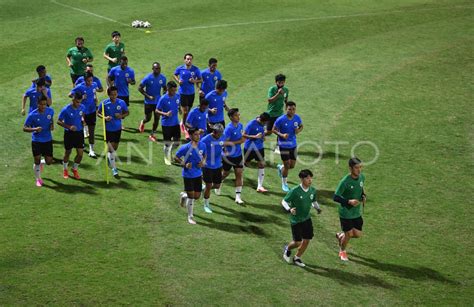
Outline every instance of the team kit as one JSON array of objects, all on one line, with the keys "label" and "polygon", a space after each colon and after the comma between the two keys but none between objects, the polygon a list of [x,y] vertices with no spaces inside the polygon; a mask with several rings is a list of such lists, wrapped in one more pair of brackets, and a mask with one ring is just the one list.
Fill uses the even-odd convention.
[{"label": "team kit", "polygon": [[[164,164],[168,166],[174,164],[181,165],[184,189],[179,196],[179,204],[187,209],[187,222],[192,225],[197,224],[193,214],[195,203],[203,196],[205,212],[212,213],[210,202],[211,191],[220,196],[223,181],[234,172],[235,204],[243,205],[242,193],[244,169],[254,160],[257,166],[257,193],[269,192],[264,186],[265,170],[264,140],[275,134],[278,145],[272,150],[281,157],[281,163],[277,165],[282,190],[287,193],[280,205],[288,212],[293,240],[284,246],[283,259],[300,267],[305,266],[301,258],[314,234],[311,216],[311,207],[319,214],[323,211],[316,200],[317,191],[312,184],[313,174],[310,169],[301,169],[298,174],[300,184],[290,189],[287,179],[290,171],[295,168],[297,160],[297,135],[303,131],[303,121],[296,111],[296,103],[290,100],[285,76],[281,74],[275,75],[275,84],[268,89],[267,100],[267,110],[245,124],[241,123],[239,109],[227,106],[227,84],[217,67],[218,61],[214,58],[209,59],[207,68],[202,70],[193,65],[193,54],[188,53],[183,56],[184,63],[176,68],[170,81],[161,72],[161,65],[157,62],[152,63],[152,71],[139,82],[138,90],[144,97],[144,116],[138,126],[139,133],[144,133],[146,124],[151,122],[152,128],[148,139],[153,142],[157,141],[155,134],[161,122],[163,138]],[[95,135],[97,120],[105,122],[104,139],[107,145],[107,162],[113,176],[120,179],[116,161],[125,119],[129,114],[129,85],[136,85],[135,72],[129,65],[120,32],[113,31],[112,42],[106,46],[103,56],[108,62],[106,89],[107,99],[99,102],[96,94],[105,91],[102,82],[94,73],[92,52],[84,46],[84,37],[76,37],[74,46],[67,51],[66,60],[70,73],[72,88],[69,94],[71,102],[62,108],[55,123],[51,89],[53,81],[43,64],[36,68],[37,76],[23,95],[21,113],[26,116],[23,130],[31,134],[31,142],[34,165],[35,185],[40,187],[44,184],[41,175],[44,166],[53,163],[53,144],[52,131],[56,123],[64,129],[63,179],[69,179],[71,170],[73,178],[80,180],[79,169],[84,153],[86,138],[89,144],[88,156],[95,159]],[[333,198],[338,205],[341,230],[335,234],[339,247],[339,258],[343,261],[349,261],[346,249],[349,239],[361,237],[363,222],[362,215],[366,200],[361,160],[353,156],[348,162],[349,173],[341,179]],[[75,156],[69,170],[69,159],[74,148]],[[292,249],[296,249],[296,254],[292,257]],[[27,100],[30,108],[26,110]]]}]

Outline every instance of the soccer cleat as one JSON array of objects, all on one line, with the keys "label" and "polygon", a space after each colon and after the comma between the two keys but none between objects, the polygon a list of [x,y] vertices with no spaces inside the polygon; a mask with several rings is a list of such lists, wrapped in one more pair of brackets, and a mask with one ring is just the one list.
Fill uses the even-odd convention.
[{"label": "soccer cleat", "polygon": [[36,186],[38,187],[42,187],[43,183],[44,182],[40,179],[37,179],[36,182]]},{"label": "soccer cleat", "polygon": [[256,189],[257,192],[262,193],[268,192],[268,190],[263,187],[260,187]]},{"label": "soccer cleat", "polygon": [[187,193],[185,192],[180,192],[180,207],[185,207],[186,197],[187,199]]},{"label": "soccer cleat", "polygon": [[293,259],[293,263],[298,266],[301,267],[305,267],[306,265],[302,262],[303,261],[299,258],[294,257]]},{"label": "soccer cleat", "polygon": [[73,175],[75,179],[80,179],[80,177],[77,169],[72,169]]},{"label": "soccer cleat", "polygon": [[279,164],[277,165],[278,175],[281,179],[282,177],[282,170],[281,170],[283,166],[284,165]]},{"label": "soccer cleat", "polygon": [[221,188],[217,188],[219,189],[214,189],[215,194],[219,196],[221,195]]},{"label": "soccer cleat", "polygon": [[236,197],[235,202],[240,205],[244,204],[244,201],[242,199],[238,198],[237,199]]},{"label": "soccer cleat", "polygon": [[204,205],[204,211],[207,213],[212,213],[212,211],[209,205]]},{"label": "soccer cleat", "polygon": [[169,165],[171,165],[171,161],[170,157],[166,154],[164,156],[164,161],[165,165],[171,166]]},{"label": "soccer cleat", "polygon": [[274,150],[275,155],[276,154],[280,154],[280,150],[278,146],[276,146]]},{"label": "soccer cleat", "polygon": [[285,245],[284,248],[283,254],[283,258],[287,263],[291,263],[291,257],[290,259],[291,254],[291,250],[288,249],[288,245]]},{"label": "soccer cleat", "polygon": [[88,157],[95,158],[97,157],[94,151],[92,150],[91,149],[88,155],[90,156]]},{"label": "soccer cleat", "polygon": [[153,142],[157,142],[157,140],[155,136],[154,135],[150,135],[148,138],[149,140]]},{"label": "soccer cleat", "polygon": [[140,122],[139,128],[138,129],[140,133],[143,133],[145,131],[145,127],[143,122]]},{"label": "soccer cleat", "polygon": [[289,188],[287,184],[282,183],[282,189],[284,192],[288,192],[289,190]]},{"label": "soccer cleat", "polygon": [[188,223],[192,225],[195,225],[196,223],[196,222],[192,216],[188,216]]},{"label": "soccer cleat", "polygon": [[64,179],[68,179],[69,178],[69,174],[67,169],[64,169],[63,172],[63,177]]},{"label": "soccer cleat", "polygon": [[340,251],[339,254],[340,259],[343,261],[347,261],[350,259],[348,259],[346,251]]},{"label": "soccer cleat", "polygon": [[112,168],[112,174],[114,177],[118,176],[119,172],[118,172],[117,168]]}]

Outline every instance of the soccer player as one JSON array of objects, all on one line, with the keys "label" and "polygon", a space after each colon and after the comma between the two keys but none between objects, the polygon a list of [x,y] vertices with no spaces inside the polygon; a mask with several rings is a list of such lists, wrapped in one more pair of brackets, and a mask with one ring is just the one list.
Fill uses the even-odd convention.
[{"label": "soccer player", "polygon": [[217,69],[217,65],[218,61],[214,58],[210,58],[208,62],[208,68],[201,70],[202,82],[199,92],[200,98],[201,99],[205,98],[205,96],[216,88],[216,83],[223,78],[222,77],[221,73]]},{"label": "soccer player", "polygon": [[227,96],[227,82],[224,80],[220,80],[216,82],[215,89],[210,92],[203,98],[209,102],[208,117],[208,133],[212,133],[210,127],[218,123],[225,126],[224,115],[224,110],[228,111],[229,109],[225,103]]},{"label": "soccer player", "polygon": [[83,94],[78,91],[73,94],[71,103],[63,108],[59,114],[57,124],[64,128],[64,145],[65,151],[63,159],[63,178],[68,180],[69,176],[68,169],[69,157],[73,148],[77,149],[72,170],[75,179],[80,179],[78,171],[78,167],[82,160],[84,144],[83,123],[83,119],[85,108],[86,107],[82,104]]},{"label": "soccer player", "polygon": [[24,124],[23,131],[26,132],[32,133],[32,149],[34,161],[34,168],[33,166],[36,182],[36,186],[40,187],[43,185],[43,181],[41,177],[41,156],[44,155],[46,164],[49,165],[52,163],[53,155],[53,151],[52,136],[51,132],[54,128],[54,123],[53,119],[55,111],[47,106],[47,96],[39,96],[37,104],[37,108],[28,114]]},{"label": "soccer player", "polygon": [[[268,103],[266,112],[270,114],[270,119],[267,124],[267,135],[270,135],[272,132],[273,126],[277,118],[281,116],[284,112],[284,105],[288,100],[289,91],[285,84],[286,80],[286,76],[282,74],[275,75],[275,85],[271,86],[268,91],[267,99]],[[279,149],[278,144],[275,148],[275,153],[279,155]]]},{"label": "soccer player", "polygon": [[[235,202],[238,204],[243,204],[244,202],[241,197],[243,182],[243,164],[241,144],[245,142],[245,138],[243,135],[243,126],[240,122],[240,113],[238,108],[233,108],[228,111],[228,115],[231,121],[224,130],[224,134],[226,141],[233,143],[225,147],[225,154],[223,157],[223,168],[222,181],[229,175],[232,168],[234,169],[235,179]],[[220,187],[214,191],[216,194],[220,196],[222,183]]]},{"label": "soccer player", "polygon": [[85,83],[80,83],[74,88],[72,90],[69,95],[71,98],[77,93],[84,95],[82,102],[84,106],[84,114],[83,116],[86,126],[84,126],[84,137],[89,137],[89,156],[95,159],[96,155],[94,150],[95,140],[96,112],[96,108],[98,101],[96,93],[99,89],[97,84],[94,81],[92,73],[88,72],[85,76]]},{"label": "soccer player", "polygon": [[186,120],[190,109],[192,108],[195,96],[195,85],[198,87],[202,80],[200,71],[198,67],[192,65],[193,57],[192,53],[186,53],[184,56],[184,64],[177,67],[174,73],[174,78],[176,82],[180,85],[179,89],[181,108],[183,115],[181,129],[184,133]]},{"label": "soccer player", "polygon": [[106,60],[108,60],[108,67],[107,72],[109,73],[112,68],[118,66],[120,62],[121,57],[125,55],[125,46],[123,42],[121,42],[121,34],[117,31],[113,31],[111,35],[112,37],[112,42],[106,46],[105,50],[103,55]]},{"label": "soccer player", "polygon": [[336,233],[340,249],[339,256],[342,261],[348,261],[346,249],[348,243],[351,238],[358,238],[362,236],[362,231],[363,221],[362,216],[363,206],[365,206],[366,196],[364,189],[365,175],[361,172],[362,168],[362,162],[356,157],[349,159],[349,169],[350,173],[343,177],[339,183],[334,195],[334,201],[338,202],[340,221],[342,232]]},{"label": "soccer player", "polygon": [[[108,98],[101,102],[97,110],[97,116],[101,119],[105,116],[106,126],[106,141],[108,145],[108,157],[109,165],[112,169],[112,173],[114,177],[118,177],[118,171],[116,165],[117,156],[116,152],[118,148],[121,136],[121,131],[122,119],[129,115],[129,111],[125,102],[118,98],[118,91],[116,87],[112,86],[107,89]],[[105,114],[102,114],[102,105],[104,105]]]},{"label": "soccer player", "polygon": [[273,127],[273,131],[278,137],[278,143],[280,154],[283,164],[278,164],[277,167],[279,176],[282,180],[282,191],[288,192],[289,190],[287,182],[287,177],[290,169],[295,167],[297,156],[297,148],[296,135],[303,130],[303,125],[300,116],[296,114],[296,104],[292,101],[286,102],[286,114],[279,117],[275,122]]},{"label": "soccer player", "polygon": [[126,105],[129,106],[129,84],[133,85],[136,83],[134,70],[128,66],[128,59],[126,56],[122,56],[120,60],[120,66],[113,67],[109,72],[108,79],[110,85],[116,87],[118,91],[118,99],[125,101]]},{"label": "soccer player", "polygon": [[152,73],[148,74],[139,84],[138,90],[144,97],[144,111],[145,115],[144,119],[140,122],[139,129],[140,133],[143,133],[145,129],[145,124],[151,120],[152,114],[154,114],[154,119],[151,133],[149,137],[150,140],[156,142],[155,132],[156,132],[159,123],[160,113],[155,112],[157,104],[160,99],[162,90],[165,95],[167,88],[167,80],[165,76],[161,72],[161,64],[155,61],[152,65]]},{"label": "soccer player", "polygon": [[76,47],[71,47],[68,51],[66,57],[67,64],[70,69],[70,74],[73,86],[74,86],[76,81],[80,76],[84,76],[86,68],[86,64],[93,61],[93,56],[91,52],[88,48],[84,47],[84,37],[76,37],[75,42]]},{"label": "soccer player", "polygon": [[263,187],[264,178],[265,158],[264,150],[265,128],[264,128],[270,117],[268,113],[264,112],[265,113],[260,114],[257,118],[252,120],[246,125],[243,136],[246,138],[244,145],[244,156],[245,166],[249,166],[249,165],[252,160],[256,160],[258,168],[257,188],[257,192],[263,193],[269,191]]},{"label": "soccer player", "polygon": [[32,86],[30,87],[35,87],[36,85],[36,81],[40,79],[44,79],[45,81],[45,86],[48,88],[50,88],[52,84],[52,79],[50,75],[48,74],[47,73],[46,67],[43,65],[39,65],[38,67],[37,65],[36,71],[38,75],[38,78],[32,80]]},{"label": "soccer player", "polygon": [[46,83],[44,78],[39,78],[41,79],[36,80],[35,87],[31,87],[27,89],[27,90],[22,97],[22,103],[21,114],[25,116],[25,111],[27,98],[29,98],[30,104],[28,113],[38,108],[37,104],[40,97],[43,96],[47,99],[47,106],[51,106],[52,102],[51,97],[51,93],[50,89],[46,87]]},{"label": "soccer player", "polygon": [[[291,261],[296,265],[300,267],[305,267],[305,265],[302,261],[301,258],[314,235],[311,215],[310,211],[312,207],[316,209],[319,215],[322,211],[316,199],[316,189],[311,186],[313,178],[313,174],[308,168],[300,171],[299,176],[301,183],[297,186],[289,191],[289,192],[282,201],[282,205],[290,215],[289,217],[291,225],[292,235],[293,240],[289,244],[284,247],[283,257],[286,262],[291,263]],[[297,247],[297,253],[291,260],[291,250]]]},{"label": "soccer player", "polygon": [[101,82],[100,79],[93,74],[93,65],[91,64],[87,64],[86,67],[85,75],[83,76],[81,76],[76,80],[75,85],[76,86],[82,83],[84,83],[84,76],[90,73],[93,75],[93,82],[95,82],[96,83],[98,87],[97,92],[103,92],[103,87]]},{"label": "soccer player", "polygon": [[181,136],[178,117],[179,109],[180,97],[177,93],[177,84],[173,81],[169,81],[167,84],[167,92],[159,100],[155,112],[161,115],[161,120],[164,143],[164,160],[166,165],[171,165],[171,153],[174,146],[178,146]]},{"label": "soccer player", "polygon": [[190,111],[185,124],[187,129],[194,128],[199,130],[202,135],[204,135],[207,131],[207,124],[208,110],[209,102],[205,99],[201,100],[199,106],[194,108]]},{"label": "soccer player", "polygon": [[218,189],[222,181],[222,152],[225,142],[225,136],[223,136],[224,126],[219,123],[212,126],[212,133],[209,134],[202,138],[201,143],[205,144],[206,148],[206,163],[203,169],[203,180],[205,184],[204,199],[204,210],[208,213],[212,213],[212,209],[210,208],[209,201],[211,189]]},{"label": "soccer player", "polygon": [[184,182],[184,187],[185,193],[181,192],[180,195],[180,203],[182,207],[185,201],[188,213],[188,224],[196,224],[193,214],[193,210],[194,202],[200,198],[202,187],[202,168],[205,164],[206,158],[206,146],[200,141],[200,133],[198,129],[190,128],[189,133],[191,138],[190,142],[181,146],[176,153],[175,161],[180,164],[183,168],[182,174]]}]

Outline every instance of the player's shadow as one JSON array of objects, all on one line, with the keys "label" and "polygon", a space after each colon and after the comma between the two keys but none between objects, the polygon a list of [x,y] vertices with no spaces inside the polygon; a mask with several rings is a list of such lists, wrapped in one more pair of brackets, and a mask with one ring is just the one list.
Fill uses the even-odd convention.
[{"label": "player's shadow", "polygon": [[133,155],[129,155],[131,156],[119,156],[119,158],[117,161],[118,165],[121,165],[129,163],[146,164],[147,164],[147,161],[143,160],[143,158]]},{"label": "player's shadow", "polygon": [[349,158],[348,156],[340,153],[335,154],[337,153],[331,151],[327,151],[319,152],[319,150],[298,150],[297,154],[300,156],[309,157],[316,159],[332,159],[345,160]]},{"label": "player's shadow", "polygon": [[88,187],[80,186],[73,183],[77,182],[84,181],[84,179],[78,180],[71,178],[67,179],[63,182],[58,181],[48,178],[44,178],[44,182],[43,187],[52,189],[53,190],[62,193],[74,194],[78,194],[97,195],[96,189],[92,186]]},{"label": "player's shadow", "polygon": [[281,226],[285,224],[281,221],[280,217],[273,215],[259,215],[255,214],[245,211],[238,211],[234,209],[220,205],[214,204],[213,206],[227,212],[215,212],[218,214],[222,215],[239,220],[239,222],[244,223],[248,222],[252,223],[265,224],[273,223]]},{"label": "player's shadow", "polygon": [[200,215],[194,214],[198,218],[197,225],[198,225],[218,230],[237,234],[240,233],[247,233],[263,237],[268,237],[268,235],[263,228],[253,225],[239,225],[227,223],[219,222]]},{"label": "player's shadow", "polygon": [[352,286],[356,284],[359,285],[363,285],[373,287],[378,287],[393,290],[397,288],[397,287],[375,276],[367,274],[361,275],[337,269],[331,268],[327,268],[320,266],[306,263],[306,267],[303,269],[310,273],[335,280],[343,285]]},{"label": "player's shadow", "polygon": [[144,100],[129,100],[129,103],[132,104],[144,104]]},{"label": "player's shadow", "polygon": [[98,186],[102,188],[111,189],[120,189],[131,190],[135,190],[137,189],[127,182],[123,180],[122,181],[120,176],[114,177],[109,172],[109,183],[108,185],[105,179],[100,181],[95,181],[84,179],[80,180],[84,182],[91,185]]},{"label": "player's shadow", "polygon": [[317,189],[317,199],[319,204],[326,206],[335,206],[335,202],[333,201],[334,191],[331,190]]},{"label": "player's shadow", "polygon": [[124,173],[130,176],[124,176],[121,178],[127,178],[135,180],[138,180],[146,182],[159,182],[165,184],[176,184],[175,180],[167,177],[159,177],[151,175],[134,173],[126,170],[121,170],[121,173]]},{"label": "player's shadow", "polygon": [[123,145],[124,142],[135,143],[140,143],[140,140],[136,139],[126,138],[121,137],[120,141]]},{"label": "player's shadow", "polygon": [[440,273],[434,270],[427,267],[423,267],[413,268],[396,264],[384,263],[374,259],[369,258],[354,254],[352,254],[351,261],[358,264],[370,267],[371,268],[391,273],[399,277],[409,279],[416,281],[423,281],[430,280],[440,282],[440,283],[459,284],[459,282],[447,278]]}]

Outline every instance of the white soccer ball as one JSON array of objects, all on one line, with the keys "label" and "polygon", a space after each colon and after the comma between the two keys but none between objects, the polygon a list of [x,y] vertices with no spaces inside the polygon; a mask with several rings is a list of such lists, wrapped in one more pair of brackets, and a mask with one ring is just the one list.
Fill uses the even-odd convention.
[{"label": "white soccer ball", "polygon": [[132,23],[132,27],[137,28],[139,23],[139,21],[138,20],[134,20]]},{"label": "white soccer ball", "polygon": [[151,23],[147,21],[145,21],[143,25],[144,28],[150,28],[151,27]]}]

